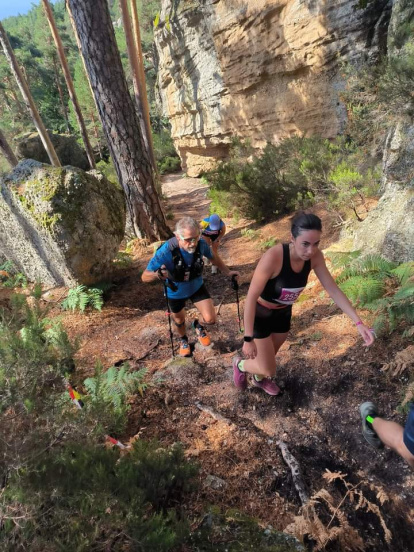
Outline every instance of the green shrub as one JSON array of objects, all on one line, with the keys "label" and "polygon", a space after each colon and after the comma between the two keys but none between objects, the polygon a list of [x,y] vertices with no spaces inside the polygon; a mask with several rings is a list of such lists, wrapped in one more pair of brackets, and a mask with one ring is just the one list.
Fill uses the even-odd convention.
[{"label": "green shrub", "polygon": [[177,172],[181,170],[181,162],[179,157],[178,156],[172,157],[167,156],[169,157],[162,158],[164,159],[159,163],[159,170],[160,174],[164,174],[173,172]]},{"label": "green shrub", "polygon": [[132,265],[133,261],[133,259],[130,253],[126,251],[118,251],[118,252],[113,262],[116,267],[122,269],[128,268]]},{"label": "green shrub", "polygon": [[168,128],[162,127],[157,133],[153,133],[153,137],[154,153],[160,174],[164,174],[170,172],[178,172],[181,168],[181,162],[179,157],[177,154],[170,132]]},{"label": "green shrub", "polygon": [[20,511],[19,524],[5,523],[0,534],[0,543],[13,545],[13,549],[19,549],[19,545],[35,551],[46,550],[70,550],[84,551],[106,549],[110,542],[112,551],[137,550],[144,552],[167,552],[182,542],[188,534],[187,522],[179,520],[174,509],[178,507],[186,492],[193,488],[193,481],[197,469],[186,461],[181,447],[177,445],[164,450],[156,441],[147,443],[137,439],[130,453],[121,458],[119,449],[96,448],[88,443],[68,443],[41,456],[33,470],[12,477],[2,498],[3,523],[7,518],[7,512]]},{"label": "green shrub", "polygon": [[261,156],[255,156],[250,160],[251,150],[250,145],[234,139],[229,160],[219,163],[217,168],[205,174],[207,180],[212,191],[227,193],[224,197],[228,205],[232,205],[232,212],[237,211],[241,216],[258,221],[270,220],[281,214],[291,211],[295,207],[298,194],[305,191],[302,186],[297,186],[286,179],[282,171],[282,162],[278,154],[278,148],[268,143]]},{"label": "green shrub", "polygon": [[18,271],[14,264],[8,260],[1,264],[0,265],[0,284],[8,288],[22,287],[25,288],[28,283],[26,276],[22,273]]}]

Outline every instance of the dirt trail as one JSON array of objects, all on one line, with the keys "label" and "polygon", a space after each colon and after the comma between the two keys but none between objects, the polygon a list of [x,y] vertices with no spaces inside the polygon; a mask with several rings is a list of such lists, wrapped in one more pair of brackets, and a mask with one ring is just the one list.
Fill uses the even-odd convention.
[{"label": "dirt trail", "polygon": [[[128,360],[134,368],[147,367],[150,373],[162,376],[164,382],[153,387],[131,404],[131,418],[125,440],[136,435],[146,438],[156,437],[164,444],[182,442],[189,457],[201,463],[201,488],[186,507],[190,516],[197,516],[207,504],[216,504],[225,510],[234,507],[282,531],[298,513],[300,505],[289,469],[284,463],[275,441],[282,438],[300,463],[310,494],[326,486],[334,494],[338,504],[343,493],[339,483],[329,486],[322,477],[326,469],[346,473],[351,482],[382,489],[393,499],[381,507],[384,517],[394,536],[391,546],[385,543],[382,529],[375,515],[345,505],[348,522],[360,531],[368,550],[412,551],[411,526],[414,509],[413,480],[403,461],[389,451],[374,451],[362,440],[357,406],[364,400],[375,399],[385,415],[401,422],[405,418],[394,414],[403,378],[390,379],[380,368],[404,347],[398,336],[378,342],[368,350],[363,347],[353,324],[329,300],[318,282],[313,278],[295,309],[291,334],[278,356],[277,382],[286,390],[281,397],[271,397],[251,386],[242,394],[232,385],[231,358],[242,345],[234,294],[226,277],[206,272],[205,282],[217,307],[221,303],[217,326],[210,332],[215,347],[206,351],[195,350],[192,359],[172,361],[164,301],[160,284],[144,285],[139,277],[152,253],[149,249],[137,251],[134,267],[118,272],[116,287],[101,313],[67,314],[64,322],[73,334],[82,335],[82,347],[78,356],[78,365],[83,377],[92,373],[95,359],[100,358],[106,366]],[[226,220],[228,230],[220,249],[223,260],[241,272],[240,296],[243,302],[253,270],[261,254],[260,239],[249,239],[240,232],[247,222]],[[199,219],[208,214],[206,189],[199,180],[174,175],[165,178],[163,188],[170,210],[176,215],[170,226],[185,213]],[[260,229],[262,239],[275,235],[281,242],[288,239],[289,220],[285,218]],[[314,210],[323,218],[325,229],[323,248],[335,241],[337,234],[332,229],[332,217],[321,208]],[[231,421],[233,426],[218,420],[196,407],[198,402],[208,406]],[[216,486],[206,483],[209,474],[222,480]],[[195,309],[189,308],[188,322],[195,317]],[[367,495],[375,502],[375,491],[367,489]]]}]

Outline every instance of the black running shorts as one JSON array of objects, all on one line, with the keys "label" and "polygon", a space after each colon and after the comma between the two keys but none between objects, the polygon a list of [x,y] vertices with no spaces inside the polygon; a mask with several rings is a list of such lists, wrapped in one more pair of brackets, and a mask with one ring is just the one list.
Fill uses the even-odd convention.
[{"label": "black running shorts", "polygon": [[269,309],[258,303],[257,302],[255,316],[253,337],[256,339],[263,339],[268,337],[273,333],[285,333],[289,332],[291,324],[292,306],[288,306],[280,309]]},{"label": "black running shorts", "polygon": [[188,299],[195,303],[199,302],[206,299],[210,299],[210,295],[204,283],[201,286],[194,294],[187,298],[179,299],[174,299],[170,298],[168,299],[170,307],[170,309],[173,313],[177,313],[181,311],[185,306],[186,302]]}]

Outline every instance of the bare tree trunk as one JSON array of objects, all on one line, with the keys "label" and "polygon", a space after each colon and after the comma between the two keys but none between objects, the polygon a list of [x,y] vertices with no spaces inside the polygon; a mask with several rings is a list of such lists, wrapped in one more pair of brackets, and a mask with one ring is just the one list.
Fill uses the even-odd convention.
[{"label": "bare tree trunk", "polygon": [[136,0],[130,0],[134,35],[136,56],[138,64],[138,75],[137,80],[140,87],[140,95],[142,102],[142,109],[148,136],[149,148],[152,163],[158,178],[158,173],[154,150],[150,119],[150,114],[147,94],[145,73],[144,68],[142,49],[139,22],[136,4]]},{"label": "bare tree trunk", "polygon": [[124,30],[125,34],[128,56],[131,69],[134,90],[135,98],[140,124],[141,132],[143,136],[146,148],[148,154],[150,154],[149,148],[148,133],[144,116],[142,97],[142,86],[139,80],[139,74],[138,61],[132,31],[131,22],[127,5],[126,0],[119,0],[122,16]]},{"label": "bare tree trunk", "polygon": [[70,98],[73,104],[81,135],[90,166],[92,169],[96,169],[96,164],[84,121],[81,111],[74,88],[72,79],[64,52],[63,45],[59,35],[50,5],[48,0],[42,0],[46,15],[57,50],[68,90]]},{"label": "bare tree trunk", "polygon": [[6,138],[0,128],[0,148],[9,163],[12,167],[15,167],[18,163],[18,161]]},{"label": "bare tree trunk", "polygon": [[167,238],[171,235],[155,187],[152,168],[144,147],[137,114],[131,97],[129,93],[106,0],[96,0],[89,2],[82,0],[67,0],[67,5],[71,11],[79,40],[83,57],[104,131],[119,180],[124,188],[134,230],[137,236],[155,240]]},{"label": "bare tree trunk", "polygon": [[55,81],[58,91],[61,104],[62,112],[65,121],[67,132],[69,135],[70,133],[70,127],[67,108],[66,104],[65,104],[63,92],[60,82],[59,76],[59,72],[57,66],[57,62],[55,57],[53,54],[53,67],[54,71]]},{"label": "bare tree trunk", "polygon": [[32,117],[33,121],[48,155],[52,165],[56,166],[60,166],[60,163],[52,143],[45,127],[41,119],[31,94],[27,83],[19,66],[16,58],[10,44],[6,33],[0,21],[0,39],[6,58],[10,64],[11,70],[15,77],[25,103]]}]

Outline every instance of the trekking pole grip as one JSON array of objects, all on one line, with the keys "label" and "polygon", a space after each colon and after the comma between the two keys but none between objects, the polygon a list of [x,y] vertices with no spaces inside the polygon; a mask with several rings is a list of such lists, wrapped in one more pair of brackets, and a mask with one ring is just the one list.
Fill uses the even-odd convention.
[{"label": "trekking pole grip", "polygon": [[234,274],[231,278],[231,286],[233,290],[237,291],[239,288],[239,284],[237,280],[237,275]]}]

